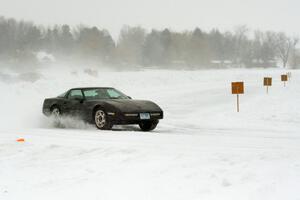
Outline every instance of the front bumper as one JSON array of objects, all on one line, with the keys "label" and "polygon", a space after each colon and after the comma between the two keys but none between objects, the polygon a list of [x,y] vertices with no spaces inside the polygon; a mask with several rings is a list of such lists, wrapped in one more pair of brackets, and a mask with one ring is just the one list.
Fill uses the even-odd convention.
[{"label": "front bumper", "polygon": [[[143,121],[153,121],[163,119],[164,116],[162,111],[158,111],[160,112],[149,112],[131,113],[124,113],[112,115],[107,114],[109,115],[107,116],[112,123],[115,124],[138,124]],[[148,119],[141,119],[140,117],[140,113],[148,113],[150,114],[150,118]]]},{"label": "front bumper", "polygon": [[43,108],[42,110],[44,115],[46,116],[50,116],[51,114],[50,108]]}]

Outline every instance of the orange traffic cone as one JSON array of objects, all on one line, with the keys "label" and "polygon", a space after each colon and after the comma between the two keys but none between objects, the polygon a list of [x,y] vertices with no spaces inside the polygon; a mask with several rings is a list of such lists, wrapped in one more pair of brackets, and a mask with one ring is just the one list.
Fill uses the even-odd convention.
[{"label": "orange traffic cone", "polygon": [[15,141],[19,142],[25,142],[25,139],[24,138],[20,138]]}]

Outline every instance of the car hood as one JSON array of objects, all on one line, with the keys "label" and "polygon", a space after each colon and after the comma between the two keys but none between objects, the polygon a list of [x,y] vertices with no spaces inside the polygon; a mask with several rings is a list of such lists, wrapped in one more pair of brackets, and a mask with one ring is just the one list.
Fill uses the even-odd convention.
[{"label": "car hood", "polygon": [[136,112],[160,112],[162,111],[160,107],[156,104],[150,101],[142,100],[123,99],[113,99],[105,102],[115,107],[121,111],[122,112],[129,112],[127,113]]}]

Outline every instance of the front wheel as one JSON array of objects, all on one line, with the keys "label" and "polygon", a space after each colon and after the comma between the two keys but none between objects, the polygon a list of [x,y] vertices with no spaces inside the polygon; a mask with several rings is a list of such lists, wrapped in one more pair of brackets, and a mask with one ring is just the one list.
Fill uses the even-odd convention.
[{"label": "front wheel", "polygon": [[58,107],[54,106],[51,111],[51,116],[53,116],[55,118],[59,118],[61,115],[60,109]]},{"label": "front wheel", "polygon": [[51,110],[51,117],[53,118],[54,126],[58,127],[62,127],[61,120],[61,113],[60,109],[56,106],[53,106]]},{"label": "front wheel", "polygon": [[155,129],[159,121],[160,120],[155,120],[153,121],[143,121],[139,123],[139,125],[142,131],[151,131]]},{"label": "front wheel", "polygon": [[95,111],[94,118],[95,124],[98,129],[105,130],[109,130],[111,129],[113,125],[112,124],[108,119],[106,114],[104,110],[99,109]]}]

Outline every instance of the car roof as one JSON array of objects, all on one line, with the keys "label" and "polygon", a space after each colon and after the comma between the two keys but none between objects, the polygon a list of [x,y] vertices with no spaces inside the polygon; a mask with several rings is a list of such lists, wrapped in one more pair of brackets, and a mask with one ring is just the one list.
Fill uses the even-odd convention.
[{"label": "car roof", "polygon": [[76,88],[72,88],[69,90],[78,90],[93,89],[111,89],[114,87],[78,87]]}]

